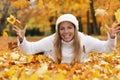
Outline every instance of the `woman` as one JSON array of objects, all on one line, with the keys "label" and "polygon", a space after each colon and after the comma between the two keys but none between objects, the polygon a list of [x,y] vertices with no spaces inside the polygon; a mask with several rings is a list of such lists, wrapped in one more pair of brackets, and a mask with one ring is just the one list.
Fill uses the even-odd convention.
[{"label": "woman", "polygon": [[22,52],[26,54],[34,54],[40,52],[47,52],[47,54],[46,55],[53,59],[55,62],[60,63],[64,63],[81,62],[85,62],[86,58],[86,57],[91,51],[108,52],[109,52],[115,49],[116,45],[116,35],[119,31],[120,33],[120,26],[117,25],[120,23],[115,23],[113,26],[113,28],[110,28],[106,25],[108,32],[108,40],[104,41],[101,41],[97,39],[87,35],[82,34],[84,33],[78,32],[79,27],[78,26],[78,21],[75,16],[74,16],[71,14],[64,14],[57,19],[56,24],[56,33],[53,34],[36,42],[28,42],[25,37],[25,31],[26,33],[27,26],[22,30],[21,30],[16,26],[13,27],[13,30],[17,33],[19,42],[19,46]]}]

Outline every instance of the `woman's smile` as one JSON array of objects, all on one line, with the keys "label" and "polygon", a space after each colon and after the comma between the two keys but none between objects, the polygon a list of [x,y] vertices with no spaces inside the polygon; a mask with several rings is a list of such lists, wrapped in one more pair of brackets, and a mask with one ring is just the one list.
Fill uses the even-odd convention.
[{"label": "woman's smile", "polygon": [[61,38],[66,42],[69,42],[73,39],[74,35],[74,26],[71,22],[65,21],[66,22],[61,22],[59,26],[60,34]]}]

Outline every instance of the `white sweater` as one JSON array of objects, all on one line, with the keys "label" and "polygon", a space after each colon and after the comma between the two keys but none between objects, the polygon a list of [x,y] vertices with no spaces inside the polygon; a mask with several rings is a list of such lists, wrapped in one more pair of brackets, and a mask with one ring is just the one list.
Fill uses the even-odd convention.
[{"label": "white sweater", "polygon": [[[80,38],[81,44],[80,42],[81,46],[82,54],[80,60],[81,62],[85,62],[86,61],[86,57],[88,54],[89,53],[92,51],[105,52],[110,52],[110,51],[115,49],[116,45],[116,37],[115,39],[111,39],[108,33],[108,39],[106,41],[102,41],[96,38],[91,37],[91,36],[86,35],[82,34],[84,33],[78,32]],[[18,44],[20,48],[22,53],[29,54],[33,54],[41,52],[47,52],[47,54],[46,55],[53,59],[54,60],[55,60],[54,49],[53,43],[55,34],[52,35],[47,37],[35,42],[28,42],[24,36],[24,38],[22,43],[20,44],[19,42]],[[73,58],[73,49],[72,47],[73,41],[69,42],[64,42],[62,39],[61,43],[62,41],[62,63],[71,63],[71,62]]]}]

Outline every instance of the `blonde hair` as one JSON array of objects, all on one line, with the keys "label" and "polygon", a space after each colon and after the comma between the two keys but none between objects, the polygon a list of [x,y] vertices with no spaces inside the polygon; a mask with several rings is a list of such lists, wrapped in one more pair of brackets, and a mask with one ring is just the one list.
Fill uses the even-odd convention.
[{"label": "blonde hair", "polygon": [[[72,63],[79,62],[80,62],[80,58],[81,54],[80,55],[81,51],[80,53],[81,50],[80,45],[80,40],[78,34],[78,32],[74,24],[74,40],[73,45],[74,53],[73,51],[74,55]],[[61,44],[61,39],[59,29],[59,27],[56,31],[54,42],[54,48],[55,52],[54,50],[56,61],[57,63],[61,63],[62,57],[62,52],[61,48],[62,50],[61,46],[62,42]]]}]

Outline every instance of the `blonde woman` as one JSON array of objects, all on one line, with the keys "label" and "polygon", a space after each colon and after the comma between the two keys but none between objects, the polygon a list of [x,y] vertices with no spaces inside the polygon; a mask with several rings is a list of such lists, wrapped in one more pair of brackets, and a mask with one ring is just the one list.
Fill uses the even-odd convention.
[{"label": "blonde woman", "polygon": [[120,33],[120,26],[117,25],[120,23],[115,23],[113,26],[113,28],[108,28],[110,27],[106,26],[108,31],[108,39],[106,41],[102,41],[100,40],[84,34],[78,31],[79,27],[78,26],[78,21],[74,15],[70,14],[63,14],[57,19],[56,24],[56,33],[53,34],[38,41],[34,42],[30,42],[26,40],[25,34],[27,27],[27,26],[22,30],[20,29],[16,26],[13,27],[13,29],[16,33],[18,36],[18,44],[22,52],[22,53],[29,54],[35,54],[41,52],[47,52],[47,54],[46,55],[54,60],[55,62],[60,63],[65,63],[80,62],[84,62],[86,61],[86,57],[91,51],[108,52],[109,52],[115,49],[116,45],[116,41],[117,37],[116,35],[119,31]]}]

